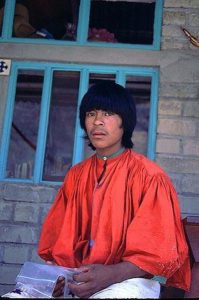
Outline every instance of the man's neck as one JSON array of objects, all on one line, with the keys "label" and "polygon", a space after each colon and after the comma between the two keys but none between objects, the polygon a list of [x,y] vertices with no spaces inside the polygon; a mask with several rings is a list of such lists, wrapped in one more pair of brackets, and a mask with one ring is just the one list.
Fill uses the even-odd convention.
[{"label": "man's neck", "polygon": [[113,158],[119,155],[124,152],[125,148],[121,146],[121,148],[120,148],[116,151],[110,154],[106,154],[104,151],[104,153],[100,153],[97,151],[96,150],[97,157],[102,159],[105,160]]}]

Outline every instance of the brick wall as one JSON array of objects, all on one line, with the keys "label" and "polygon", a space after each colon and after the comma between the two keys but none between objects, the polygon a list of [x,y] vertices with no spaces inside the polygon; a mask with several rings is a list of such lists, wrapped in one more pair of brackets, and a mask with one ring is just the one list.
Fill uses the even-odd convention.
[{"label": "brick wall", "polygon": [[0,294],[10,291],[14,287],[15,279],[22,264],[26,261],[42,262],[41,261],[37,254],[37,247],[40,231],[40,227],[47,212],[57,192],[58,187],[35,186],[20,184],[16,184],[0,183],[0,223],[1,221],[0,232]]},{"label": "brick wall", "polygon": [[[178,1],[166,0],[164,3],[164,10],[162,32],[162,58],[160,66],[160,85],[157,134],[157,143],[156,147],[157,155],[157,162],[169,173],[173,180],[180,198],[182,216],[189,214],[199,214],[199,122],[199,62],[198,58],[199,52],[199,48],[193,46],[184,34],[181,27],[183,27],[190,31],[193,35],[199,38],[199,1],[195,0],[186,0]],[[166,59],[168,52],[173,57],[169,60]]]}]

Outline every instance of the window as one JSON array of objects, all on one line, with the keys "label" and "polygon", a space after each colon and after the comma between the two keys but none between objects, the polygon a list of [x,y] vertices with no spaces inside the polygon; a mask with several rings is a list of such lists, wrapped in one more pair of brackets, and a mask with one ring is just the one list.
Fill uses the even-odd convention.
[{"label": "window", "polygon": [[13,37],[24,38],[34,38],[64,40],[76,40],[76,31],[78,22],[79,8],[79,0],[72,1],[68,0],[27,0],[23,1],[19,0],[16,0],[14,12],[14,18],[12,34]]},{"label": "window", "polygon": [[2,35],[2,30],[3,22],[4,14],[5,0],[0,0],[0,35]]},{"label": "window", "polygon": [[6,168],[6,178],[24,178],[31,179],[33,176],[33,172],[35,161],[35,153],[38,135],[39,119],[41,107],[41,102],[44,73],[43,71],[27,71],[19,70],[18,72],[16,89],[14,109],[11,127],[11,132],[8,156]]},{"label": "window", "polygon": [[148,156],[150,158],[154,160],[156,131],[158,76],[158,70],[154,68],[127,68],[111,66],[104,67],[87,65],[65,65],[59,64],[14,62],[12,65],[12,75],[10,78],[8,99],[3,132],[0,150],[0,179],[7,181],[19,181],[39,183],[61,183],[67,170],[73,165],[93,153],[89,148],[84,138],[84,133],[80,127],[78,112],[80,101],[90,85],[102,80],[112,80],[126,87],[132,94],[135,100],[137,108],[138,122],[133,137],[134,149]]},{"label": "window", "polygon": [[155,0],[141,2],[139,1],[117,1],[95,0],[91,0],[91,5],[89,23],[89,28],[88,41],[101,41],[118,43],[131,44],[153,44],[153,27],[155,11]]},{"label": "window", "polygon": [[160,43],[161,24],[162,16],[163,0],[80,0],[9,0],[5,0],[6,2],[3,1],[2,8],[5,4],[5,25],[2,34],[2,40],[27,43],[31,38],[31,43],[62,44],[66,45],[70,44],[79,45],[111,47],[122,47],[152,49],[159,49]]},{"label": "window", "polygon": [[53,71],[52,89],[49,114],[49,118],[46,144],[44,165],[43,176],[42,175],[43,180],[56,181],[61,181],[66,172],[71,166],[72,162],[73,148],[75,132],[75,124],[77,109],[77,104],[79,85],[79,72],[67,71]]}]

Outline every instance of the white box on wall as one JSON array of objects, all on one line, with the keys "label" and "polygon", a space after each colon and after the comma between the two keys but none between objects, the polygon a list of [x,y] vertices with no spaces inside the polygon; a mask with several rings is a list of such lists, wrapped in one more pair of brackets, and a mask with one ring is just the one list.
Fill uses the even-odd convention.
[{"label": "white box on wall", "polygon": [[0,58],[0,75],[8,75],[10,74],[11,60],[12,59],[6,59]]}]

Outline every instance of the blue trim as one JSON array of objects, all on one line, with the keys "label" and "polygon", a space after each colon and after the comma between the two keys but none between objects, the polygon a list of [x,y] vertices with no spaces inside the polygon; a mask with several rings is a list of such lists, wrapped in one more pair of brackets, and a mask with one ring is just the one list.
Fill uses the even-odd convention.
[{"label": "blue trim", "polygon": [[72,165],[73,165],[79,162],[83,159],[84,155],[84,141],[83,137],[84,135],[84,131],[81,129],[79,119],[79,108],[81,100],[86,91],[88,87],[89,81],[89,73],[88,69],[85,69],[81,72],[80,77],[80,84],[79,89],[78,102],[76,118],[75,136],[74,139],[74,150],[73,154]]},{"label": "blue trim", "polygon": [[117,83],[125,87],[126,79],[126,73],[122,70],[118,70],[118,71],[116,75],[116,83]]},{"label": "blue trim", "polygon": [[156,0],[155,10],[154,27],[154,38],[153,42],[154,50],[160,50],[161,37],[162,25],[163,8],[164,4],[164,0]]},{"label": "blue trim", "polygon": [[53,71],[55,70],[64,71],[81,71],[84,69],[88,69],[90,74],[96,72],[102,74],[115,74],[117,78],[117,73],[124,72],[125,74],[129,74],[152,76],[152,75],[154,71],[158,69],[154,67],[137,67],[132,66],[128,67],[129,66],[105,65],[96,65],[82,64],[68,63],[68,64],[52,62],[40,61],[34,61],[36,62],[30,61],[24,61],[22,60],[18,61],[12,62],[12,66],[18,68],[16,69],[31,70],[43,70],[48,67]]},{"label": "blue trim", "polygon": [[137,44],[113,43],[99,42],[91,42],[87,41],[87,36],[89,24],[90,4],[90,0],[81,0],[79,10],[79,15],[77,33],[77,41],[56,40],[50,39],[42,39],[20,38],[12,37],[13,19],[14,16],[15,2],[14,0],[6,0],[6,6],[5,4],[6,11],[4,17],[4,22],[2,32],[2,37],[0,38],[0,42],[5,42],[31,44],[42,44],[53,45],[68,46],[72,45],[79,46],[83,45],[91,47],[117,48],[126,49],[131,48],[129,49],[152,50],[160,50],[161,31],[162,21],[163,8],[164,0],[156,0],[154,20],[153,44],[149,45]]},{"label": "blue trim", "polygon": [[15,1],[11,0],[6,0],[5,3],[4,15],[3,20],[2,32],[2,36],[1,38],[2,42],[9,40],[12,35],[13,25],[14,14],[15,6]]},{"label": "blue trim", "polygon": [[81,0],[79,10],[78,30],[77,33],[77,43],[81,45],[85,44],[86,40],[87,40],[89,24],[90,6],[90,0]]},{"label": "blue trim", "polygon": [[159,76],[159,70],[157,69],[155,70],[154,68],[152,76],[151,91],[151,98],[149,118],[149,125],[148,136],[148,140],[147,157],[153,160],[155,160],[156,139],[157,125],[157,120],[158,100],[158,96]]},{"label": "blue trim", "polygon": [[0,181],[6,182],[15,183],[33,183],[33,180],[29,179],[15,178],[7,178]]},{"label": "blue trim", "polygon": [[162,276],[154,276],[150,279],[157,281],[161,284],[166,284],[167,280],[167,278]]},{"label": "blue trim", "polygon": [[52,78],[52,73],[49,67],[48,66],[45,70],[44,75],[44,82],[42,94],[42,98],[40,115],[39,128],[37,140],[37,146],[35,158],[34,178],[34,182],[38,184],[41,180],[42,182],[42,177],[44,161],[44,157],[45,153],[46,143],[48,124],[50,106]]}]

